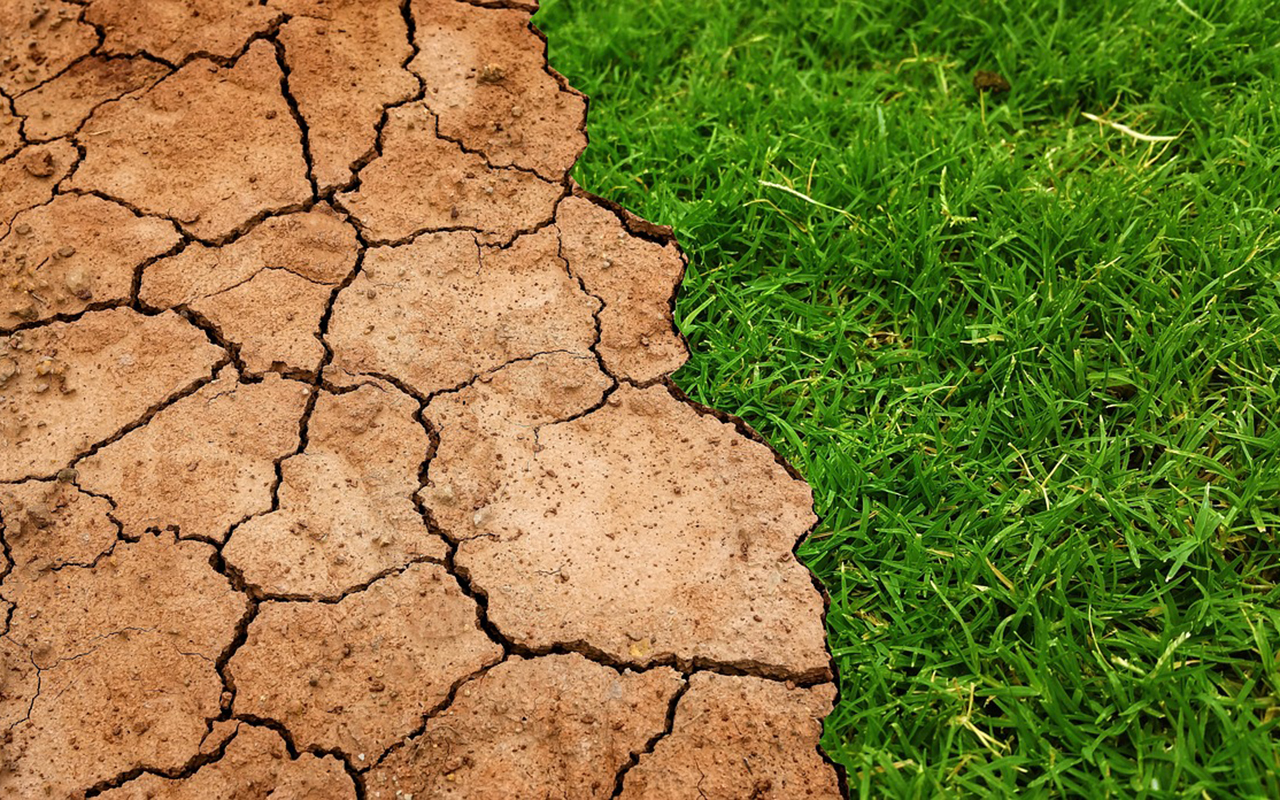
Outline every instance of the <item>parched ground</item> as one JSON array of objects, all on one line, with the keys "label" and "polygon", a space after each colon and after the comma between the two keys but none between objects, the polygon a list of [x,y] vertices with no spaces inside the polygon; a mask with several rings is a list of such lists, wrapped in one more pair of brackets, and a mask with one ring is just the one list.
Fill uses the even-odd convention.
[{"label": "parched ground", "polygon": [[0,0],[0,622],[0,796],[148,798],[838,798],[839,776],[817,747],[835,692],[822,623],[823,595],[791,551],[814,523],[810,489],[743,424],[690,402],[666,379],[686,358],[670,309],[685,261],[669,233],[577,188],[567,174],[585,145],[585,100],[548,67],[530,4],[452,0]]}]

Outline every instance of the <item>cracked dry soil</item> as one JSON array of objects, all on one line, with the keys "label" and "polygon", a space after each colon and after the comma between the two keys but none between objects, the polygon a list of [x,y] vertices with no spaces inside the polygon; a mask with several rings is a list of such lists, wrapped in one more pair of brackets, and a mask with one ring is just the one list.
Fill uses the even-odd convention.
[{"label": "cracked dry soil", "polygon": [[586,100],[549,67],[529,2],[483,0],[0,0],[0,781],[1,798],[833,798],[842,779],[817,746],[836,692],[822,624],[825,598],[792,550],[814,523],[810,489],[743,423],[690,402],[667,378],[687,357],[670,310],[686,261],[669,233],[577,188],[567,174],[585,145]]}]

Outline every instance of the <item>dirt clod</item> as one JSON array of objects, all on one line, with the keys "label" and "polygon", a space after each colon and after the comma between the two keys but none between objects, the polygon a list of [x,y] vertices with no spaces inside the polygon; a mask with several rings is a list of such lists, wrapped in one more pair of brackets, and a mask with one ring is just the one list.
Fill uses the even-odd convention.
[{"label": "dirt clod", "polygon": [[[511,638],[535,649],[580,641],[621,661],[641,665],[671,659],[687,663],[703,658],[731,665],[748,665],[769,675],[809,680],[830,678],[821,617],[821,599],[813,590],[808,571],[791,557],[791,547],[814,522],[808,487],[790,478],[765,447],[752,442],[733,448],[728,442],[739,436],[730,426],[674,400],[662,386],[644,390],[621,388],[609,398],[618,402],[572,422],[544,425],[538,432],[539,451],[514,446],[499,457],[514,465],[490,494],[475,498],[488,511],[482,524],[465,533],[456,560],[487,598],[490,619]],[[465,473],[479,471],[471,451],[457,454],[460,464],[441,459],[440,469]],[[448,412],[428,417],[441,427],[442,456],[454,426]],[[672,598],[695,613],[670,613],[667,598]],[[582,578],[565,582],[558,579],[565,570]],[[476,386],[479,404],[488,386]]]},{"label": "dirt clod", "polygon": [[0,4],[0,84],[0,91],[11,97],[32,89],[51,77],[58,74],[79,57],[89,52],[97,44],[93,27],[78,20],[81,9],[75,4],[61,0],[10,0]]},{"label": "dirt clod", "polygon": [[509,249],[478,247],[471,233],[427,234],[403,246],[374,248],[366,255],[366,269],[336,302],[329,340],[334,347],[333,380],[346,383],[359,374],[388,374],[397,376],[425,395],[451,387],[510,362],[557,349],[588,356],[595,337],[593,314],[600,304],[580,290],[558,255],[559,242],[552,229],[518,238]]},{"label": "dirt clod", "polygon": [[1002,75],[996,72],[984,70],[979,70],[974,75],[973,82],[975,89],[980,93],[1002,94],[1011,90],[1010,82]]},{"label": "dirt clod", "polygon": [[91,57],[77,61],[71,67],[48,82],[15,99],[16,111],[26,117],[25,127],[26,135],[34,140],[50,140],[74,132],[99,104],[151,86],[169,71],[165,66],[145,58],[116,59],[101,57]]},{"label": "dirt clod", "polygon": [[[0,797],[74,797],[87,788],[131,769],[177,770],[188,761],[206,731],[205,719],[217,716],[221,684],[213,662],[230,642],[247,603],[209,563],[214,549],[204,544],[148,535],[136,543],[122,543],[91,567],[74,567],[44,574],[16,573],[5,580],[4,593],[19,608],[41,611],[15,614],[6,640],[14,646],[1,651],[6,659],[26,657],[40,672],[36,694],[26,697],[30,709],[25,721],[12,727],[13,741],[6,748],[6,769],[0,771]],[[71,520],[51,520],[51,527],[75,522]]]},{"label": "dirt clod", "polygon": [[491,167],[483,157],[436,135],[436,119],[424,105],[412,104],[392,109],[383,132],[383,154],[360,173],[360,188],[338,197],[375,241],[400,241],[425,231],[460,228],[474,230],[485,244],[507,244],[521,231],[532,230],[553,220],[555,204],[564,195],[564,187],[528,172]]},{"label": "dirt clod", "polygon": [[[73,322],[60,322],[0,338],[0,349],[15,366],[0,398],[0,439],[4,444],[4,457],[0,461],[0,481],[53,475],[78,455],[146,416],[150,410],[209,374],[211,367],[222,357],[222,351],[211,345],[203,334],[173,313],[149,318],[127,309],[92,312]],[[78,390],[72,394],[48,394],[47,377],[37,374],[42,362],[56,355],[65,365]]]},{"label": "dirt clod", "polygon": [[257,383],[240,383],[234,369],[228,367],[212,382],[160,411],[146,424],[77,463],[81,486],[114,499],[116,515],[128,536],[136,536],[153,529],[173,530],[183,537],[221,542],[236,523],[271,509],[276,462],[297,448],[299,437],[298,422],[310,394],[307,386],[272,375]]},{"label": "dirt clod", "polygon": [[232,243],[217,248],[196,243],[178,254],[150,265],[143,275],[140,297],[146,305],[158,308],[184,308],[192,310],[215,326],[224,338],[239,348],[239,355],[247,371],[257,374],[273,370],[315,373],[325,353],[317,333],[334,290],[353,270],[359,253],[355,229],[326,205],[309,211],[272,217]]},{"label": "dirt clod", "polygon": [[87,21],[103,28],[106,33],[105,51],[114,54],[148,53],[171,62],[179,62],[198,52],[225,58],[234,55],[253,34],[265,32],[280,15],[270,4],[237,0],[90,0],[85,17]]}]

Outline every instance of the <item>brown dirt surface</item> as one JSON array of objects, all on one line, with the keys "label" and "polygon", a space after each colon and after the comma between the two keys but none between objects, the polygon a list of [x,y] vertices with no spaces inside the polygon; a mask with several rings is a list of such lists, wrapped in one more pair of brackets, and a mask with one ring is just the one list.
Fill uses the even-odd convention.
[{"label": "brown dirt surface", "polygon": [[142,277],[140,300],[151,308],[187,308],[212,324],[236,351],[247,372],[258,374],[269,371],[315,373],[325,353],[319,334],[320,324],[335,290],[354,269],[360,251],[355,229],[328,206],[318,206],[309,211],[269,218],[234,242],[218,247],[194,243],[178,254],[149,265]]},{"label": "brown dirt surface", "polygon": [[98,43],[94,29],[80,19],[83,9],[74,3],[61,0],[8,0],[0,5],[0,90],[10,97],[15,97],[38,86],[60,73],[78,58],[88,53]]},{"label": "brown dirt surface", "polygon": [[75,566],[39,575],[15,572],[4,582],[5,597],[17,606],[6,639],[11,645],[2,652],[10,670],[25,658],[38,673],[35,688],[28,680],[18,682],[29,709],[23,720],[10,726],[4,739],[5,761],[0,773],[0,797],[73,797],[122,773],[140,769],[179,770],[190,759],[207,732],[206,719],[217,717],[224,688],[214,662],[232,641],[248,602],[209,563],[215,552],[209,545],[150,535],[136,542],[122,542],[90,567]]},{"label": "brown dirt surface", "polygon": [[688,691],[679,699],[671,732],[624,777],[620,800],[696,800],[703,798],[835,799],[842,796],[835,775],[818,751],[822,719],[830,711],[835,693],[830,684],[812,688],[799,688],[757,678],[698,673],[690,678]]},{"label": "brown dirt surface", "polygon": [[299,422],[310,395],[306,386],[272,375],[258,383],[241,383],[234,368],[225,367],[214,381],[156,413],[148,422],[75,464],[80,486],[112,498],[125,534],[133,537],[148,530],[169,529],[184,537],[221,542],[235,524],[272,508],[276,462],[297,449],[300,435]]},{"label": "brown dirt surface", "polygon": [[352,179],[353,165],[374,147],[383,110],[390,104],[411,99],[419,88],[418,80],[404,66],[414,54],[400,0],[276,0],[276,5],[292,15],[279,34],[289,71],[288,84],[307,126],[314,177],[322,191],[345,185]]},{"label": "brown dirt surface", "polygon": [[74,314],[96,305],[129,302],[137,268],[175,247],[181,239],[176,227],[164,220],[139,216],[120,205],[91,195],[59,195],[46,204],[21,212],[15,218],[9,233],[0,238],[0,271],[5,281],[0,287],[0,331],[9,330],[27,323]]},{"label": "brown dirt surface", "polygon": [[190,776],[176,779],[154,774],[145,774],[121,787],[102,793],[103,800],[244,800],[248,798],[270,798],[274,800],[354,800],[356,796],[353,782],[336,757],[304,753],[292,758],[279,734],[269,729],[242,723],[237,726],[234,735],[216,761],[200,767]]},{"label": "brown dirt surface", "polygon": [[4,459],[0,461],[0,482],[53,475],[83,453],[145,419],[151,411],[208,376],[226,356],[203,333],[172,313],[149,318],[124,308],[87,313],[75,321],[54,323],[0,337],[0,435],[5,443]]},{"label": "brown dirt surface", "polygon": [[549,180],[561,180],[586,146],[586,100],[547,68],[543,41],[529,26],[529,11],[497,8],[480,15],[463,3],[425,2],[417,19],[416,38],[418,53],[410,65],[426,84],[426,105],[438,116],[440,136],[456,141],[469,151],[481,153],[492,166],[514,166],[533,171]]},{"label": "brown dirt surface", "polygon": [[[570,643],[623,663],[716,663],[799,680],[829,679],[829,660],[824,647],[821,598],[813,590],[809,574],[791,555],[792,544],[814,523],[808,486],[789,477],[764,446],[740,437],[733,427],[673,399],[664,387],[624,388],[612,393],[603,409],[573,421],[541,425],[534,448],[507,453],[505,461],[519,464],[490,497],[481,496],[457,554],[457,565],[488,600],[489,619],[515,641],[539,651]],[[437,460],[444,471],[477,472],[469,453],[462,453],[463,465]],[[448,417],[435,417],[428,411],[446,443],[452,428]],[[671,614],[672,607],[698,610],[696,614]]]},{"label": "brown dirt surface", "polygon": [[0,164],[0,235],[8,233],[16,216],[21,212],[49,202],[56,187],[68,174],[75,163],[76,153],[74,146],[65,140],[50,143],[30,145],[22,148]]},{"label": "brown dirt surface", "polygon": [[597,348],[610,373],[641,384],[654,381],[677,370],[688,359],[685,345],[675,328],[670,301],[684,273],[684,260],[674,242],[657,243],[629,234],[618,215],[577,195],[561,202],[556,221],[562,244],[560,253],[587,291],[602,301],[600,342]]},{"label": "brown dirt surface", "polygon": [[779,798],[839,796],[841,778],[817,747],[836,690],[823,635],[824,596],[792,552],[815,521],[809,488],[743,423],[688,401],[669,379],[689,355],[671,313],[686,261],[672,234],[580,189],[568,175],[585,142],[585,99],[550,67],[526,0],[0,0],[0,797],[219,798]]},{"label": "brown dirt surface", "polygon": [[420,485],[419,470],[432,443],[417,419],[418,402],[390,387],[366,383],[350,393],[321,395],[312,414],[306,450],[283,461],[278,510],[256,517],[238,528],[223,552],[229,563],[239,570],[247,584],[268,595],[337,597],[413,561],[427,559],[443,562],[448,551],[443,539],[429,530],[413,499]]},{"label": "brown dirt surface", "polygon": [[22,127],[23,119],[12,111],[10,101],[6,96],[0,95],[0,159],[5,159],[21,148],[23,144]]},{"label": "brown dirt surface", "polygon": [[84,18],[104,33],[103,51],[109,54],[147,54],[176,64],[196,54],[227,58],[237,53],[252,35],[269,31],[282,15],[268,4],[245,0],[90,0]]},{"label": "brown dirt surface", "polygon": [[5,538],[14,575],[9,580],[34,579],[47,572],[59,570],[68,565],[91,565],[100,556],[113,548],[118,538],[119,525],[111,516],[111,504],[105,498],[88,495],[68,481],[54,479],[0,485],[0,517],[6,521]]},{"label": "brown dirt surface", "polygon": [[558,254],[559,242],[552,229],[518,238],[509,248],[478,247],[474,235],[465,232],[424,235],[406,246],[372,248],[366,256],[363,270],[335,305],[329,339],[335,350],[330,379],[345,383],[360,375],[392,375],[425,396],[457,386],[496,368],[546,352],[563,351],[589,355],[596,336],[593,315],[600,303],[581,291]]},{"label": "brown dirt surface", "polygon": [[423,718],[447,700],[454,685],[502,657],[502,649],[481,631],[476,606],[442,565],[416,564],[335,602],[264,603],[249,627],[247,641],[231,659],[227,670],[236,689],[235,711],[240,714],[284,722],[299,748],[337,749],[355,758],[358,766],[371,765],[381,754],[413,732]]},{"label": "brown dirt surface", "polygon": [[573,653],[529,659],[515,657],[465,684],[458,690],[452,707],[427,723],[424,731],[393,752],[368,774],[366,791],[375,797],[472,798],[523,797],[609,798],[619,771],[633,761],[664,729],[669,704],[683,682],[676,671],[664,667],[644,672],[619,672]]},{"label": "brown dirt surface", "polygon": [[311,194],[300,133],[281,89],[282,72],[274,49],[268,42],[257,42],[230,68],[197,59],[143,93],[108,103],[94,112],[76,137],[86,153],[71,182],[72,188],[117,198],[144,212],[173,219],[194,236],[204,239],[225,238],[257,216],[303,203]]},{"label": "brown dirt surface", "polygon": [[338,196],[370,239],[377,242],[402,242],[428,231],[473,230],[484,244],[508,244],[517,234],[544,226],[553,220],[557,203],[566,193],[562,185],[519,170],[494,168],[483,157],[437,135],[435,116],[421,102],[391,109],[382,132],[382,154],[359,173],[360,187]]},{"label": "brown dirt surface", "polygon": [[112,58],[96,56],[77,61],[56,77],[17,98],[14,104],[17,112],[25,118],[24,133],[33,141],[51,140],[75,132],[84,120],[101,104],[152,86],[170,71],[164,64],[145,58]]}]

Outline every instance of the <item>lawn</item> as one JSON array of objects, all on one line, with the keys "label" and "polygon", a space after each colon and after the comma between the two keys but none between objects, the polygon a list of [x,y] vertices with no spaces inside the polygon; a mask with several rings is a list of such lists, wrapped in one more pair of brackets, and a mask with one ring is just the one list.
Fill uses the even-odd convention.
[{"label": "lawn", "polygon": [[[552,64],[592,98],[591,146],[575,172],[581,184],[677,231],[692,261],[676,312],[694,355],[675,381],[697,399],[746,418],[812,482],[822,523],[800,552],[832,594],[828,628],[843,691],[823,741],[858,797],[1280,797],[1280,80],[1280,3],[1257,0],[1099,0],[1018,3],[995,0],[546,0],[535,21],[549,35]],[[978,93],[977,70],[1003,75],[1010,91]]]}]

